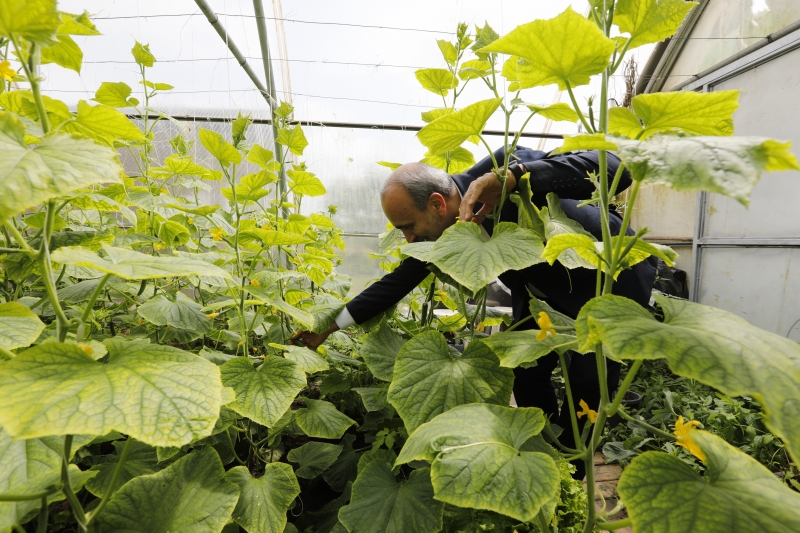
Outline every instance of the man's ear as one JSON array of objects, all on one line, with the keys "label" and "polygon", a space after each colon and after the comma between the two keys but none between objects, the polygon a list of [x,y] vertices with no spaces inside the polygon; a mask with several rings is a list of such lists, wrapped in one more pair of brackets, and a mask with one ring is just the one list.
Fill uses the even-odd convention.
[{"label": "man's ear", "polygon": [[432,193],[429,199],[428,205],[434,209],[439,216],[445,216],[447,213],[447,206],[446,199],[439,193]]}]

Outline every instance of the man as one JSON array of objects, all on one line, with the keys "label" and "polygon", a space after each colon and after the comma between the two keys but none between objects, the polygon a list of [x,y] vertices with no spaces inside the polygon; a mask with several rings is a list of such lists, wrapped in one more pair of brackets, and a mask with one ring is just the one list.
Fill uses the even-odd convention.
[{"label": "man", "polygon": [[[437,240],[457,220],[479,222],[490,236],[495,222],[484,217],[491,212],[502,191],[502,185],[496,174],[492,173],[493,161],[488,156],[464,174],[450,176],[443,171],[420,163],[402,165],[390,175],[381,191],[382,209],[392,224],[402,232],[408,242]],[[600,209],[592,204],[579,207],[580,201],[591,198],[594,186],[587,178],[589,173],[598,173],[598,152],[578,152],[549,157],[543,152],[520,147],[514,151],[506,182],[507,191],[514,190],[518,178],[529,171],[534,204],[546,206],[546,193],[553,192],[560,196],[562,208],[568,217],[578,222],[598,240],[602,237]],[[582,268],[568,270],[557,262],[552,266],[544,262],[522,270],[505,272],[498,277],[511,290],[514,319],[516,323],[529,316],[529,291],[558,311],[575,318],[582,306],[596,294],[596,271]],[[360,324],[391,307],[412,290],[430,273],[424,262],[408,257],[394,270],[350,301],[328,331],[321,334],[298,332],[292,339],[301,339],[311,348],[317,347],[334,331],[356,323]],[[565,430],[560,439],[565,446],[575,447],[568,409],[559,410],[550,374],[560,362],[556,353],[552,353],[539,359],[533,368],[515,368],[514,396],[518,406],[540,408]],[[569,375],[575,406],[583,399],[594,410],[599,405],[600,395],[596,359],[593,354],[583,355],[572,352]],[[620,274],[612,293],[630,298],[644,306],[648,305],[655,278],[656,262],[653,257]],[[608,360],[608,390],[615,391],[619,382],[620,363]],[[507,200],[503,205],[499,220],[516,222],[518,218],[517,205]],[[619,159],[608,153],[609,184],[618,169]],[[622,219],[612,212],[609,217],[612,235],[618,235]],[[624,171],[617,191],[622,191],[631,184],[629,173]],[[536,327],[535,320],[529,320],[517,329],[532,329]],[[583,478],[583,463],[577,463],[576,478]],[[503,149],[495,153],[496,161],[504,161]]]}]

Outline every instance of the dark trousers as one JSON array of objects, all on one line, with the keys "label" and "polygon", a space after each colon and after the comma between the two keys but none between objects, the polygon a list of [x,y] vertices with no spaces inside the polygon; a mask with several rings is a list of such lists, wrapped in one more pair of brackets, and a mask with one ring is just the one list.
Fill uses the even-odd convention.
[{"label": "dark trousers", "polygon": [[[514,369],[515,379],[513,390],[516,402],[519,407],[537,407],[542,409],[547,417],[563,429],[558,441],[567,447],[576,448],[570,417],[569,406],[566,399],[560,413],[558,406],[555,390],[551,380],[553,370],[560,364],[558,355],[553,352],[537,360],[537,366],[529,368],[518,367]],[[571,357],[568,370],[568,374],[573,400],[576,410],[580,410],[579,401],[584,400],[592,410],[597,410],[600,402],[600,390],[595,353],[583,355],[576,352],[567,352]],[[607,358],[607,381],[609,393],[612,394],[618,386],[621,364]],[[576,467],[574,479],[582,479],[585,475],[585,466],[582,460],[571,463]],[[579,430],[582,431],[588,417],[578,417]]]}]

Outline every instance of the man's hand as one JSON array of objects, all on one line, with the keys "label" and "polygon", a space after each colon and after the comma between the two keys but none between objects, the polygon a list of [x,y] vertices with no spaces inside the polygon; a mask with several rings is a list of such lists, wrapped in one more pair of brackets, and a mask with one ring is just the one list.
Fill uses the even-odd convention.
[{"label": "man's hand", "polygon": [[[481,223],[487,214],[491,213],[498,198],[502,192],[503,184],[495,173],[491,172],[484,175],[472,182],[463,197],[460,206],[459,213],[459,217],[462,222],[473,221],[477,223]],[[506,192],[511,192],[516,186],[516,180],[512,172],[508,172],[506,179]],[[483,204],[481,208],[478,212],[473,214],[474,206],[479,202]]]},{"label": "man's hand", "polygon": [[339,329],[338,325],[333,321],[330,327],[325,332],[317,334],[312,332],[302,330],[295,333],[290,340],[290,345],[295,343],[292,341],[300,340],[309,348],[314,350],[326,340],[328,336]]}]

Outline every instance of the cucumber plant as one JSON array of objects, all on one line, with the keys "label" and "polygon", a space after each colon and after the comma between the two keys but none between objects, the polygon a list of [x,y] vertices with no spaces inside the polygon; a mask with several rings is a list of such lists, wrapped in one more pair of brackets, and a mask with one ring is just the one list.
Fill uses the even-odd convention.
[{"label": "cucumber plant", "polygon": [[[619,403],[644,359],[665,359],[673,372],[703,382],[730,396],[748,395],[763,404],[765,425],[797,461],[800,347],[716,308],[661,298],[664,320],[658,322],[635,302],[610,294],[618,273],[653,254],[670,264],[675,252],[644,240],[645,230],[624,238],[611,237],[607,210],[622,171],[608,183],[607,150],[616,150],[634,180],[622,223],[624,236],[641,184],[665,184],[678,190],[718,192],[746,202],[762,171],[799,168],[787,142],[732,135],[737,92],[652,94],[634,97],[632,110],[608,107],[608,82],[630,49],[671,36],[694,4],[680,0],[592,0],[588,20],[570,9],[553,19],[523,23],[502,38],[487,25],[472,32],[460,24],[454,42],[437,42],[448,68],[419,70],[417,80],[443,98],[444,107],[422,114],[427,125],[418,133],[428,163],[455,173],[475,163],[464,142],[490,147],[480,132],[493,113],[504,114],[506,155],[520,139],[509,129],[513,112],[582,123],[585,133],[566,137],[562,150],[600,150],[594,202],[604,214],[602,240],[596,241],[559,211],[553,194],[547,210],[532,203],[527,177],[502,198],[520,205],[520,220],[500,223],[485,243],[473,223],[456,223],[435,243],[402,244],[393,230],[381,239],[383,266],[390,271],[400,256],[413,256],[430,262],[432,273],[401,305],[349,332],[337,332],[317,351],[289,344],[293,330],[325,331],[344,304],[350,281],[334,272],[345,244],[332,218],[337,210],[301,215],[303,197],[325,195],[326,188],[301,159],[308,142],[285,102],[274,111],[280,155],[248,140],[250,117],[238,115],[225,135],[201,128],[196,135],[209,158],[203,160],[187,134],[171,138],[172,154],[159,160],[154,149],[158,124],[171,117],[157,110],[158,94],[173,88],[148,76],[157,58],[147,45],[133,44],[141,95],[124,82],[106,82],[74,109],[43,95],[37,67],[49,63],[79,71],[83,55],[71,35],[99,35],[89,16],[59,12],[53,0],[9,0],[0,4],[0,222],[3,277],[0,319],[0,531],[277,532],[591,531],[626,527],[647,532],[729,531],[741,526],[766,531],[800,530],[800,498],[753,459],[690,421],[679,420],[674,433],[632,417]],[[615,399],[603,387],[598,411],[569,404],[576,448],[564,448],[539,408],[509,408],[514,368],[569,349],[596,355],[601,387],[605,386],[605,357],[633,361]],[[597,293],[574,321],[533,300],[541,331],[509,331],[486,337],[482,327],[511,320],[486,308],[486,285],[498,274],[544,261],[597,270]],[[702,476],[673,455],[649,450],[632,460],[618,486],[629,518],[594,509],[593,461],[607,418],[616,415],[689,451],[706,465]],[[542,106],[524,102],[524,89],[556,83],[573,103]],[[602,76],[597,111],[580,107],[572,89]],[[484,83],[490,98],[455,109],[466,83]],[[199,196],[217,183],[229,205],[204,205]],[[570,478],[569,460],[587,463],[587,488]],[[449,332],[471,341],[461,354],[448,345]],[[438,318],[432,311],[441,302],[456,314]],[[509,166],[508,156],[492,163],[501,177]],[[120,153],[136,168],[128,175],[120,164]],[[579,435],[577,416],[591,421]]]}]

